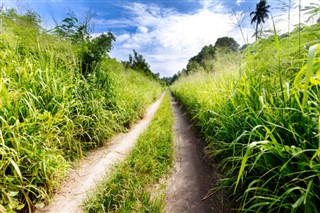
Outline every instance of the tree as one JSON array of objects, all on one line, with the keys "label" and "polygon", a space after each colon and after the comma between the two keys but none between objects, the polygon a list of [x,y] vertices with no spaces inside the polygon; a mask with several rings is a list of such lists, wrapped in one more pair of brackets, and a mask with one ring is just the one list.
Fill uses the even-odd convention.
[{"label": "tree", "polygon": [[82,34],[88,34],[85,27],[83,26],[78,26],[78,19],[72,14],[67,14],[68,17],[63,20],[62,23],[54,28],[55,33],[56,33],[61,37],[65,39],[69,39],[73,42],[76,42],[77,39],[76,38],[80,35],[77,35],[77,32],[79,32],[79,28],[83,31]]},{"label": "tree", "polygon": [[170,86],[172,79],[172,77],[165,77],[161,78],[161,80],[165,85],[166,86]]},{"label": "tree", "polygon": [[213,60],[215,56],[215,47],[212,44],[204,46],[198,54],[189,59],[187,66],[186,73],[188,74],[192,72],[199,71],[199,69],[203,69],[209,71],[210,71],[211,67],[208,62]]},{"label": "tree", "polygon": [[265,23],[265,19],[269,18],[268,13],[270,13],[271,12],[267,9],[271,8],[269,4],[268,6],[266,0],[260,0],[258,4],[256,4],[256,11],[250,13],[250,16],[253,16],[251,20],[251,24],[256,23],[255,32],[256,40],[257,42],[258,36],[258,27],[261,23]]},{"label": "tree", "polygon": [[130,53],[129,56],[129,64],[131,68],[137,71],[140,71],[146,73],[151,73],[150,67],[149,65],[145,60],[142,55],[138,54],[137,51],[133,50],[133,57]]},{"label": "tree", "polygon": [[90,38],[92,37],[87,37],[87,40],[83,43],[81,51],[81,66],[82,74],[86,75],[87,74],[93,71],[95,67],[107,54],[112,48],[112,42],[116,40],[115,39],[114,35],[110,32],[106,33],[108,34],[104,34],[104,33],[97,37],[93,39]]},{"label": "tree", "polygon": [[239,50],[239,45],[233,38],[229,37],[220,37],[222,38],[218,38],[216,42],[214,47],[217,48],[219,48],[225,50],[227,52],[231,52],[229,51],[235,52]]},{"label": "tree", "polygon": [[191,74],[191,73],[199,71],[202,67],[203,68],[197,61],[192,60],[192,57],[188,62],[186,69],[186,74]]},{"label": "tree", "polygon": [[87,74],[92,72],[98,64],[107,54],[112,48],[112,43],[115,39],[114,35],[110,32],[103,34],[93,39],[89,32],[88,27],[89,21],[87,18],[83,24],[79,23],[78,19],[74,15],[69,13],[67,18],[64,19],[61,24],[54,28],[54,32],[64,39],[69,40],[77,47],[80,61],[80,68],[83,75],[87,75]]},{"label": "tree", "polygon": [[138,54],[136,50],[133,49],[133,57],[130,53],[129,56],[129,61],[127,62],[123,62],[126,70],[129,67],[134,70],[139,72],[143,72],[146,76],[150,76],[154,79],[160,82],[161,82],[160,75],[159,73],[154,73],[150,70],[150,66],[143,57],[142,55]]},{"label": "tree", "polygon": [[222,37],[217,39],[217,40],[214,46],[212,44],[204,46],[198,54],[189,59],[188,63],[186,67],[185,73],[188,74],[202,70],[209,72],[213,71],[215,58],[217,49],[221,50],[226,53],[235,52],[239,50],[239,45],[233,38],[229,37]]},{"label": "tree", "polygon": [[186,69],[181,69],[183,70],[179,71],[175,74],[173,76],[171,79],[170,84],[171,86],[177,79],[178,81],[179,77],[185,73],[186,73]]}]

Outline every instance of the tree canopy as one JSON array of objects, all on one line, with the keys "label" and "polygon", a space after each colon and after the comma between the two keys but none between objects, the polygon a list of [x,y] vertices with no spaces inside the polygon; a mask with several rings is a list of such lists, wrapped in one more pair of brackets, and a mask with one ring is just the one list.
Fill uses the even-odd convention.
[{"label": "tree canopy", "polygon": [[143,72],[145,75],[150,76],[155,79],[160,81],[160,74],[158,73],[153,73],[150,68],[150,66],[143,57],[143,56],[133,49],[133,55],[131,54],[129,54],[129,61],[123,63],[126,68],[130,68],[134,70],[139,72]]},{"label": "tree canopy", "polygon": [[88,75],[86,74],[91,73],[102,59],[102,58],[106,57],[112,48],[112,44],[115,40],[115,36],[110,32],[106,34],[102,34],[94,39],[91,35],[88,30],[88,23],[79,23],[78,19],[72,14],[66,14],[69,16],[63,20],[62,23],[54,28],[54,32],[58,35],[67,40],[70,40],[73,44],[77,46],[81,67],[81,71],[83,75]]},{"label": "tree canopy", "polygon": [[133,49],[133,55],[129,54],[129,65],[131,68],[132,69],[146,73],[147,73],[151,72],[150,67],[150,66],[146,61],[141,54],[138,54],[136,50]]},{"label": "tree canopy", "polygon": [[187,74],[201,70],[204,70],[209,72],[213,70],[214,58],[215,60],[216,52],[217,50],[225,52],[235,52],[239,50],[239,45],[233,38],[229,37],[221,37],[220,39],[219,37],[213,46],[212,44],[204,46],[198,54],[189,59],[186,69],[181,72],[183,73],[187,73]]},{"label": "tree canopy", "polygon": [[238,51],[239,49],[239,45],[233,38],[229,37],[220,37],[222,38],[218,38],[216,42],[214,47],[216,48],[220,48],[226,50],[227,52],[232,51]]},{"label": "tree canopy", "polygon": [[[267,1],[265,0],[260,0],[259,3],[256,4],[256,10],[250,13],[250,16],[252,16],[251,23],[251,24],[256,23],[255,32],[256,41],[258,38],[258,27],[261,23],[265,23],[265,19],[268,19],[269,17],[268,13],[270,13],[270,11],[268,10],[270,7],[270,5],[267,5]],[[260,32],[262,31],[261,29]]]}]

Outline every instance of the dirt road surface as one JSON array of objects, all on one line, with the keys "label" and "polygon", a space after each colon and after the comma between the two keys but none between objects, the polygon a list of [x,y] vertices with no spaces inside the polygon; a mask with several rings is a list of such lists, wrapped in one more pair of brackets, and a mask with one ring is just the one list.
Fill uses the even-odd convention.
[{"label": "dirt road surface", "polygon": [[134,146],[140,134],[146,129],[159,106],[163,96],[147,109],[147,112],[143,119],[131,128],[127,134],[120,134],[113,138],[106,146],[92,152],[82,160],[77,168],[71,171],[65,181],[61,185],[61,189],[54,195],[53,199],[48,206],[42,209],[37,209],[37,212],[64,213],[75,213],[82,212],[81,205],[83,201],[87,196],[87,194],[95,189],[96,184],[100,182],[106,176],[107,172],[110,172],[112,165],[119,161],[124,160]]},{"label": "dirt road surface", "polygon": [[219,177],[215,173],[216,169],[205,159],[204,148],[200,138],[187,115],[183,111],[174,98],[172,96],[171,101],[173,108],[175,123],[174,127],[175,135],[175,144],[176,162],[174,168],[175,172],[169,180],[167,188],[166,212],[171,213],[208,213],[212,212],[216,213],[223,212],[230,212],[226,206],[226,198],[219,193],[210,196],[207,198],[205,197],[211,193],[207,191],[215,184]]}]

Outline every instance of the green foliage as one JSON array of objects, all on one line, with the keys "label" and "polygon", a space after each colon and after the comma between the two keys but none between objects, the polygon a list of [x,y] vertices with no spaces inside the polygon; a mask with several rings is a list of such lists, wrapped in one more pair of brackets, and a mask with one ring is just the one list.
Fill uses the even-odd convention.
[{"label": "green foliage", "polygon": [[[24,15],[20,15],[11,10],[0,14],[3,29],[0,35],[0,122],[1,126],[0,133],[0,212],[6,212],[27,211],[31,213],[35,206],[40,206],[47,202],[50,195],[58,188],[62,178],[66,175],[72,159],[82,157],[87,150],[104,144],[115,132],[126,131],[127,127],[143,114],[144,108],[161,94],[161,87],[159,83],[141,74],[134,72],[125,72],[123,66],[114,60],[104,59],[100,68],[83,78],[77,54],[73,45],[67,40],[62,40],[55,36],[49,34],[39,26],[38,16],[30,12]],[[117,83],[121,78],[121,84]],[[123,95],[126,91],[129,95]],[[133,107],[135,111],[129,111]]]},{"label": "green foliage", "polygon": [[133,51],[133,57],[130,53],[129,58],[129,66],[133,69],[137,71],[140,71],[145,73],[149,73],[151,72],[149,64],[146,62],[142,55],[138,54],[134,49]]},{"label": "green foliage", "polygon": [[214,46],[210,44],[211,45],[205,46],[204,46],[198,54],[190,59],[187,65],[187,69],[186,71],[187,73],[191,73],[196,71],[202,68],[205,70],[212,71],[212,64],[211,62],[213,58],[214,60],[215,54],[215,50],[216,50]]},{"label": "green foliage", "polygon": [[82,43],[86,38],[86,36],[88,36],[87,26],[81,25],[82,26],[78,26],[78,19],[72,14],[66,14],[70,17],[65,18],[62,22],[61,25],[56,26],[54,29],[55,32],[60,36],[65,39],[69,39],[74,43]]},{"label": "green foliage", "polygon": [[110,31],[106,34],[102,34],[96,38],[92,38],[88,31],[88,26],[85,24],[80,24],[77,18],[72,14],[68,14],[69,17],[65,18],[60,25],[56,26],[54,30],[59,36],[67,40],[71,40],[73,45],[75,45],[78,50],[79,60],[80,61],[82,74],[85,76],[93,72],[98,64],[107,54],[112,48],[112,42],[116,40],[114,36]]},{"label": "green foliage", "polygon": [[143,57],[143,56],[139,54],[134,50],[133,51],[133,57],[130,53],[129,56],[129,61],[123,63],[126,68],[130,68],[136,71],[138,71],[143,73],[147,76],[149,76],[158,81],[161,83],[162,83],[160,79],[160,74],[158,73],[154,73],[150,70],[150,66],[149,65]]},{"label": "green foliage", "polygon": [[[164,196],[159,194],[159,188],[154,190],[155,185],[166,174],[173,163],[173,114],[168,93],[166,93],[159,108],[146,131],[139,137],[137,144],[125,162],[118,165],[114,168],[114,173],[99,186],[97,191],[85,202],[84,206],[86,212],[163,212],[164,200]],[[152,196],[155,192],[156,196]]]},{"label": "green foliage", "polygon": [[112,100],[114,100],[117,107],[117,111],[121,114],[121,118],[118,122],[123,126],[130,127],[131,125],[136,119],[141,118],[147,106],[154,101],[155,101],[160,94],[163,90],[158,81],[153,79],[153,78],[135,70],[125,71],[123,66],[114,60],[106,60],[102,66],[110,70],[109,77],[113,83],[113,90],[115,94]]},{"label": "green foliage", "polygon": [[174,74],[172,78],[171,79],[170,85],[172,85],[177,79],[178,81],[178,79],[182,74],[182,73],[186,73],[185,72],[183,69],[182,72],[179,71],[178,73]]},{"label": "green foliage", "polygon": [[215,48],[219,48],[224,50],[224,51],[228,52],[232,51],[235,52],[239,50],[239,45],[233,38],[229,37],[220,37],[222,38],[218,38],[214,46]]},{"label": "green foliage", "polygon": [[172,77],[164,77],[160,79],[162,80],[160,81],[165,82],[163,83],[167,86],[171,85],[172,79]]},{"label": "green foliage", "polygon": [[[222,54],[220,53],[238,52],[239,45],[233,38],[229,37],[220,37],[222,38],[218,38],[214,46],[211,44],[207,46],[204,46],[199,53],[195,56],[189,59],[186,69],[182,70],[181,74],[187,73],[185,74],[190,74],[195,72],[204,71],[211,72],[215,71],[214,69],[215,65],[214,65],[217,55]],[[178,73],[177,75],[173,77],[172,82],[173,82],[178,78],[180,74]]]},{"label": "green foliage", "polygon": [[250,45],[243,52],[241,65],[233,62],[239,61],[229,55],[221,55],[215,62],[216,70],[221,70],[214,73],[198,73],[180,78],[171,88],[176,97],[182,102],[193,116],[205,137],[208,145],[207,149],[210,156],[216,160],[223,175],[219,186],[224,189],[229,189],[234,194],[234,199],[240,202],[239,212],[319,212],[320,186],[320,161],[319,152],[320,142],[319,117],[320,113],[319,102],[320,93],[318,76],[320,55],[320,49],[317,45],[320,41],[317,35],[320,29],[320,24],[309,27],[304,27],[301,31],[301,43],[306,47],[300,51],[296,47],[299,42],[299,32],[292,32],[289,37],[280,38],[276,35]]},{"label": "green foliage", "polygon": [[110,32],[106,33],[108,34],[102,34],[99,36],[93,39],[87,39],[85,43],[81,46],[81,52],[80,50],[81,57],[82,74],[86,75],[94,71],[99,62],[103,59],[112,48],[112,42],[116,40],[115,39],[114,35]]}]

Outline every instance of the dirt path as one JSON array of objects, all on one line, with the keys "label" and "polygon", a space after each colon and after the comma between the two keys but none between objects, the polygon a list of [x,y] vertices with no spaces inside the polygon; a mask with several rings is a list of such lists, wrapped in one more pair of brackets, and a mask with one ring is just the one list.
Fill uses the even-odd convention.
[{"label": "dirt path", "polygon": [[82,212],[80,206],[86,197],[88,192],[94,190],[96,184],[101,181],[108,171],[109,173],[113,164],[124,159],[134,146],[139,136],[148,126],[154,114],[158,108],[163,97],[163,94],[159,100],[158,100],[147,109],[147,112],[143,119],[133,126],[127,134],[120,134],[113,138],[106,146],[92,152],[81,161],[79,167],[69,172],[68,176],[61,186],[61,190],[56,193],[53,200],[51,201],[50,205],[42,209],[39,209],[35,212],[50,212],[54,213],[61,212]]},{"label": "dirt path", "polygon": [[174,98],[171,98],[171,103],[173,108],[175,123],[174,127],[176,144],[175,145],[176,158],[175,171],[173,175],[168,181],[166,207],[166,212],[171,213],[179,213],[188,212],[202,213],[213,212],[217,213],[222,212],[229,212],[226,207],[224,196],[221,196],[221,193],[214,194],[206,199],[204,199],[208,193],[208,191],[217,180],[218,176],[214,174],[215,170],[204,158],[204,147],[202,144],[200,139],[187,116],[183,111]]}]

